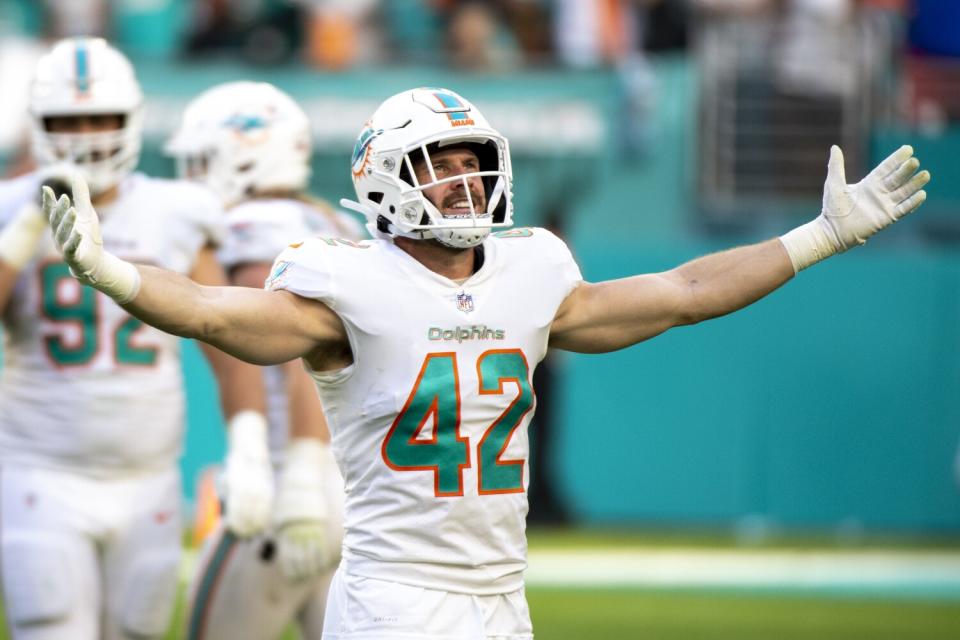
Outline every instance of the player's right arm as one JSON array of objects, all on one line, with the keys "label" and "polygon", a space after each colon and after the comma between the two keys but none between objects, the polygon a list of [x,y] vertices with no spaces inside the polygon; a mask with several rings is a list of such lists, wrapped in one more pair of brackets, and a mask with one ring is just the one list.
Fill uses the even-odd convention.
[{"label": "player's right arm", "polygon": [[31,201],[25,204],[0,231],[0,311],[6,307],[20,272],[26,263],[33,257],[45,226],[45,220],[36,203]]},{"label": "player's right arm", "polygon": [[301,357],[322,370],[327,352],[339,352],[347,342],[346,331],[339,317],[323,303],[286,292],[237,287],[215,287],[199,285],[185,276],[151,266],[130,264],[103,250],[97,216],[90,202],[87,184],[79,177],[73,177],[73,202],[65,194],[57,201],[51,189],[43,187],[43,210],[52,227],[56,244],[77,279],[106,293],[139,319],[166,332],[203,341],[236,357],[255,364],[276,364]]},{"label": "player's right arm", "polygon": [[5,308],[9,301],[17,279],[19,275],[20,270],[12,266],[0,257],[0,316]]},{"label": "player's right arm", "polygon": [[124,308],[143,321],[166,332],[203,341],[247,362],[263,365],[279,364],[302,356],[311,361],[322,359],[325,347],[342,344],[347,338],[341,320],[325,304],[284,291],[275,291],[233,286],[202,286],[179,274],[151,266],[135,265],[140,279],[139,291],[133,299],[123,304]]}]

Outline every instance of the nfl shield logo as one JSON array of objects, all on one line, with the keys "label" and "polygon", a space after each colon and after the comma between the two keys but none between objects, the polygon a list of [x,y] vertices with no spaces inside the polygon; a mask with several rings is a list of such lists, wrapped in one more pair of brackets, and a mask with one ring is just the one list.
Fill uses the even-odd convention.
[{"label": "nfl shield logo", "polygon": [[457,294],[457,308],[464,313],[468,313],[474,311],[474,304],[472,295],[464,292]]}]

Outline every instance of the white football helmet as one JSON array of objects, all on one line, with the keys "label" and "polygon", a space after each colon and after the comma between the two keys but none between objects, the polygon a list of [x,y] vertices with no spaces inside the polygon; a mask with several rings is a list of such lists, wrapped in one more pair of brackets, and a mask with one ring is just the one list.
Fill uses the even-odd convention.
[{"label": "white football helmet", "polygon": [[226,205],[232,204],[255,193],[274,191],[301,191],[306,188],[310,174],[311,132],[307,116],[292,98],[271,84],[260,82],[239,81],[221,84],[207,90],[194,99],[185,109],[181,124],[166,145],[165,151],[176,159],[178,177],[202,182],[216,192]]},{"label": "white football helmet", "polygon": [[[31,87],[29,101],[33,133],[33,154],[42,167],[64,162],[73,165],[87,181],[92,193],[98,194],[118,184],[138,163],[142,140],[143,96],[131,63],[124,55],[100,38],[75,37],[61,40],[38,61]],[[89,116],[115,114],[122,116],[122,126],[115,131],[54,133],[47,130],[47,119],[53,117]]]},{"label": "white football helmet", "polygon": [[[401,236],[422,239],[433,238],[450,247],[467,248],[480,244],[493,228],[512,225],[512,172],[507,139],[492,128],[475,106],[453,91],[437,88],[417,88],[392,96],[379,107],[361,131],[353,151],[352,172],[358,202],[343,200],[340,204],[365,214],[371,234],[385,236]],[[444,148],[466,146],[476,153],[479,161],[479,171],[437,179],[429,154]],[[470,206],[470,214],[444,215],[424,194],[425,189],[455,181],[462,181]],[[480,176],[484,185],[486,206],[480,211],[469,192],[468,179]],[[432,180],[421,184],[415,174],[414,163],[424,159]]]}]

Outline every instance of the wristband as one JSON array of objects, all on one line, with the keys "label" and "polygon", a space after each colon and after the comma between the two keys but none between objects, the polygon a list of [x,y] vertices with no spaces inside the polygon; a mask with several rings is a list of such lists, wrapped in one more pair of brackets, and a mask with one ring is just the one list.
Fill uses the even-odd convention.
[{"label": "wristband", "polygon": [[829,229],[821,217],[814,220],[792,230],[779,237],[786,250],[796,273],[843,250],[842,246]]},{"label": "wristband", "polygon": [[324,500],[323,487],[326,469],[332,462],[329,447],[326,443],[314,438],[296,438],[288,444],[279,483],[275,506],[275,521],[279,523],[292,522],[305,519],[322,519],[326,517],[326,506]]},{"label": "wristband", "polygon": [[135,265],[119,258],[107,252],[103,252],[102,257],[95,269],[83,276],[91,285],[108,295],[121,305],[131,302],[138,295],[141,284],[141,277]]},{"label": "wristband", "polygon": [[268,457],[266,444],[267,440],[267,423],[265,417],[258,411],[249,409],[240,411],[231,417],[228,422],[228,452],[242,452],[246,455],[254,454],[264,459]]}]

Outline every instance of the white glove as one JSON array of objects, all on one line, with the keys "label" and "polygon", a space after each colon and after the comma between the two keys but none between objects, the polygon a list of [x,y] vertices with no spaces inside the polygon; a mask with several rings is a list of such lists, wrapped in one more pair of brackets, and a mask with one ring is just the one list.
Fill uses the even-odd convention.
[{"label": "white glove", "polygon": [[858,183],[851,185],[846,184],[843,157],[840,148],[834,145],[831,150],[823,198],[823,210],[818,218],[787,233],[780,238],[787,250],[796,272],[830,256],[859,244],[864,244],[870,236],[917,209],[926,200],[926,192],[921,189],[930,179],[930,173],[925,170],[918,173],[919,161],[913,157],[913,148],[905,144],[893,153]]},{"label": "white glove", "polygon": [[324,495],[324,481],[328,468],[333,462],[327,445],[319,440],[310,438],[299,438],[291,441],[287,447],[286,456],[279,483],[274,515],[274,524],[277,531],[277,561],[282,574],[289,580],[304,580],[317,575],[329,566],[335,558],[335,552],[331,548],[327,528],[328,513]]},{"label": "white glove", "polygon": [[42,209],[53,230],[55,242],[74,276],[79,280],[105,293],[121,304],[129,303],[137,295],[140,285],[140,276],[135,266],[103,250],[97,215],[91,204],[87,183],[76,173],[72,178],[73,201],[65,194],[57,200],[52,189],[48,186],[42,187]]},{"label": "white glove", "polygon": [[267,423],[264,415],[252,410],[244,410],[231,417],[228,426],[228,447],[223,471],[220,477],[220,496],[224,506],[224,523],[227,529],[238,537],[249,537],[262,531],[268,526],[273,495],[273,474],[267,442]]}]

